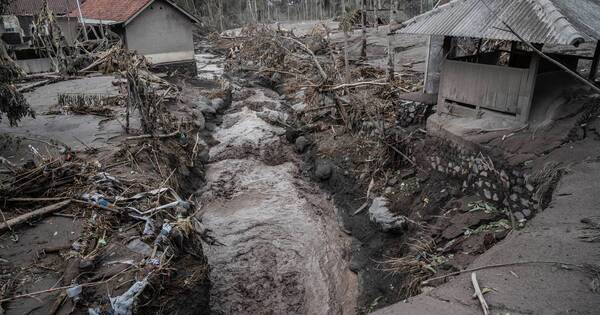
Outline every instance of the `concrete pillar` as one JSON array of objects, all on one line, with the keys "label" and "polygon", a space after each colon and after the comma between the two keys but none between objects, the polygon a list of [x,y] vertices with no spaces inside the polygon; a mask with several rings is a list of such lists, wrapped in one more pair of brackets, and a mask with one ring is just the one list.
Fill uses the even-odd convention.
[{"label": "concrete pillar", "polygon": [[[426,62],[426,66],[424,84],[424,93],[431,94],[437,94],[439,91],[440,77],[441,67],[443,63],[444,55],[444,51],[443,47],[444,43],[444,36],[429,36],[427,44],[428,44],[428,52]],[[435,6],[436,8],[447,3],[451,0],[438,0]]]},{"label": "concrete pillar", "polygon": [[427,43],[428,45],[428,51],[427,55],[426,64],[424,84],[424,93],[431,94],[437,94],[439,90],[440,78],[441,67],[443,62],[444,56],[443,46],[444,42],[444,36],[429,36]]}]

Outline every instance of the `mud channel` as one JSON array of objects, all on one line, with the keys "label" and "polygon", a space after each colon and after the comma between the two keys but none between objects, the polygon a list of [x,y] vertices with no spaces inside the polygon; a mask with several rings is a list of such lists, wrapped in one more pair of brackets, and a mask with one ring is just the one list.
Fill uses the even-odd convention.
[{"label": "mud channel", "polygon": [[[206,172],[206,185],[199,195],[199,200],[203,205],[202,221],[219,244],[205,244],[204,251],[211,269],[211,314],[348,314],[363,313],[397,300],[400,279],[378,269],[371,257],[382,256],[380,252],[392,242],[398,242],[398,237],[379,232],[366,215],[350,216],[365,201],[358,198],[363,193],[342,170],[332,165],[330,176],[325,181],[314,176],[317,160],[311,148],[301,155],[295,149],[285,123],[293,121],[292,96],[280,94],[252,79],[232,78],[232,103],[214,120],[218,125],[212,133],[213,143]],[[220,78],[222,61],[207,51],[197,56],[201,79]]]},{"label": "mud channel", "polygon": [[[204,222],[222,246],[206,246],[205,253],[211,267],[211,312],[227,314],[238,313],[336,314],[353,312],[357,293],[357,278],[349,269],[350,239],[337,227],[336,208],[331,199],[316,186],[304,180],[300,173],[298,156],[282,143],[285,130],[270,124],[258,116],[280,114],[281,104],[278,99],[271,99],[259,89],[244,89],[243,93],[256,93],[251,99],[235,100],[213,137],[220,143],[211,149],[210,162],[207,168],[207,185],[201,199],[205,204]],[[248,105],[259,102],[273,106],[274,110],[256,106],[249,110]]]}]

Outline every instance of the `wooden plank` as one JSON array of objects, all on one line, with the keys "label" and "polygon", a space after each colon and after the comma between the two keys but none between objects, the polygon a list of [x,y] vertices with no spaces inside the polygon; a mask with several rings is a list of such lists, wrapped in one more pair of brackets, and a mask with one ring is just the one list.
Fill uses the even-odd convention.
[{"label": "wooden plank", "polygon": [[444,69],[442,73],[440,93],[439,98],[440,102],[446,99],[488,109],[512,114],[516,114],[520,107],[529,101],[527,100],[523,101],[523,96],[529,95],[531,91],[528,78],[529,74],[528,70],[491,65],[486,65],[463,62],[451,60],[447,60],[444,65]]},{"label": "wooden plank", "polygon": [[527,101],[521,109],[520,115],[517,117],[521,122],[526,123],[529,119],[534,92],[537,76],[538,68],[539,70],[540,58],[538,54],[532,55],[532,59],[530,64],[529,73],[527,77],[527,86],[525,92],[524,92],[528,97]]},{"label": "wooden plank", "polygon": [[600,62],[600,41],[598,41],[596,45],[596,47],[592,63],[590,70],[589,79],[593,81],[594,80],[598,70],[598,66]]}]

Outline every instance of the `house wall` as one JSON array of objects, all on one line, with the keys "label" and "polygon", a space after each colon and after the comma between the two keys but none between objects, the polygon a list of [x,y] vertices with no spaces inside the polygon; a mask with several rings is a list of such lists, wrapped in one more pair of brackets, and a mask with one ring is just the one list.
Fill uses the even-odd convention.
[{"label": "house wall", "polygon": [[54,71],[54,68],[50,58],[34,58],[36,59],[15,60],[18,66],[24,71],[29,74],[38,73],[50,72]]},{"label": "house wall", "polygon": [[529,69],[524,69],[501,66],[481,64],[452,60],[444,60],[438,103],[443,112],[452,112],[456,110],[471,110],[476,113],[484,108],[498,113],[515,116],[518,120],[525,122],[529,115],[537,71],[537,64],[533,62]]},{"label": "house wall", "polygon": [[31,29],[31,25],[33,24],[33,20],[34,20],[33,16],[18,16],[18,19],[21,27],[23,31],[23,35],[26,37],[30,37],[32,36]]},{"label": "house wall", "polygon": [[193,23],[183,14],[176,9],[162,1],[156,1],[132,21],[125,29],[127,48],[135,51],[147,57],[152,64],[157,64],[186,61],[194,60],[194,50],[192,30],[193,30]]},{"label": "house wall", "polygon": [[63,17],[57,17],[57,23],[60,28],[62,33],[66,40],[69,44],[73,44],[77,38],[78,33],[80,28],[78,18],[69,17],[71,18]]}]

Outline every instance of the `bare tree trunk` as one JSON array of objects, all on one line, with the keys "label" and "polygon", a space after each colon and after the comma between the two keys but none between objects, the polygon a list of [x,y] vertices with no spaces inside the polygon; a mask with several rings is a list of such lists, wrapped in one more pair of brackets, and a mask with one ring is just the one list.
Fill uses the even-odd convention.
[{"label": "bare tree trunk", "polygon": [[[344,75],[345,83],[350,83],[350,79],[349,60],[348,48],[349,48],[349,36],[348,32],[345,28],[344,31],[344,64],[345,62],[344,69]],[[345,16],[346,12],[346,0],[341,0],[342,2],[342,16]]]},{"label": "bare tree trunk", "polygon": [[367,59],[367,22],[366,1],[368,0],[362,0],[362,35],[361,56],[361,60],[366,61]]},{"label": "bare tree trunk", "polygon": [[381,0],[376,0],[377,2],[374,6],[375,23],[376,27],[376,32],[379,32],[379,11],[381,8]]},{"label": "bare tree trunk", "polygon": [[219,14],[220,28],[220,32],[223,32],[224,30],[223,16],[224,12],[223,7],[223,3],[222,1],[219,5]]},{"label": "bare tree trunk", "polygon": [[12,62],[12,60],[8,54],[4,41],[1,38],[0,41],[0,64],[6,64],[4,63]]},{"label": "bare tree trunk", "polygon": [[216,25],[214,18],[214,15],[212,9],[212,1],[210,1],[206,3],[207,7],[209,22],[212,25],[210,26]]},{"label": "bare tree trunk", "polygon": [[[394,67],[395,59],[395,53],[392,45],[393,43],[394,35],[390,34],[388,36],[388,80],[391,84],[395,78],[395,65]],[[395,23],[395,11],[398,6],[398,0],[390,0],[393,1],[393,6],[391,2],[390,5],[389,24],[390,30],[394,21]]]}]

